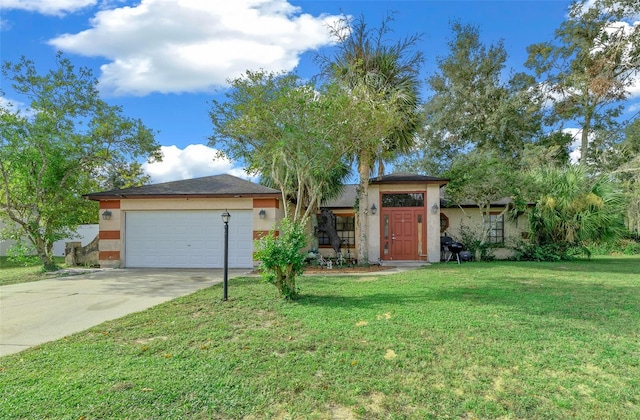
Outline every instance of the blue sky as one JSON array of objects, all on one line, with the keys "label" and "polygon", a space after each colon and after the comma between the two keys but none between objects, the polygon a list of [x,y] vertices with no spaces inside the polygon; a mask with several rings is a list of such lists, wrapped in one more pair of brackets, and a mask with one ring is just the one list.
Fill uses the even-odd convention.
[{"label": "blue sky", "polygon": [[[450,34],[449,23],[454,20],[477,25],[480,29],[483,42],[489,44],[502,39],[509,54],[508,67],[522,71],[528,45],[552,39],[554,31],[565,17],[569,0],[502,1],[392,1],[219,0],[3,0],[0,18],[0,52],[2,61],[17,61],[22,54],[35,61],[43,72],[52,67],[56,51],[61,50],[77,65],[90,67],[101,81],[102,96],[112,104],[122,105],[127,115],[142,119],[147,126],[159,132],[155,138],[163,145],[164,163],[146,166],[155,183],[226,172],[246,177],[237,163],[213,159],[215,151],[206,145],[213,130],[208,115],[210,99],[220,98],[227,78],[238,76],[244,69],[295,70],[305,78],[318,73],[312,58],[319,52],[331,48],[331,41],[326,31],[326,24],[344,15],[363,16],[370,25],[377,26],[389,12],[395,13],[394,34],[400,37],[420,33],[423,38],[419,46],[427,59],[422,70],[424,80],[435,71],[437,57],[445,55]],[[8,101],[24,106],[3,80],[2,85],[5,95],[1,103]],[[629,113],[639,105],[630,101]]]}]

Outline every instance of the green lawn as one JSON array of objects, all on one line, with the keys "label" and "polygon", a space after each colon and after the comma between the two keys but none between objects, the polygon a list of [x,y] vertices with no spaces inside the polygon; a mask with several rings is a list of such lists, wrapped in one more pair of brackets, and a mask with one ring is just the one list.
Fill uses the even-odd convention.
[{"label": "green lawn", "polygon": [[522,263],[504,262],[437,265],[392,276],[332,277],[304,277],[300,282],[303,298],[292,304],[275,298],[275,289],[254,277],[230,281],[229,302],[221,303],[220,285],[40,347],[0,359],[0,418],[129,418],[247,418],[379,418],[640,419],[640,256],[557,263]]},{"label": "green lawn", "polygon": [[[4,285],[29,282],[41,280],[50,277],[43,270],[43,266],[39,261],[25,266],[23,264],[11,262],[5,257],[0,257],[0,286]],[[56,258],[56,262],[62,266],[64,263],[64,258],[60,257],[61,258]]]}]

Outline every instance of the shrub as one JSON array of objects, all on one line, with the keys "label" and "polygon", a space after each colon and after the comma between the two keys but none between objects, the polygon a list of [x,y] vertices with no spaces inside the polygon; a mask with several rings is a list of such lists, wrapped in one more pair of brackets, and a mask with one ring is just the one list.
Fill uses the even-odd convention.
[{"label": "shrub", "polygon": [[288,219],[283,219],[279,224],[279,232],[272,230],[266,235],[256,241],[256,249],[255,258],[260,261],[260,268],[263,279],[276,287],[282,297],[288,300],[294,300],[298,294],[298,290],[296,286],[296,276],[302,274],[305,263],[306,254],[300,251],[307,245],[307,236],[304,228],[305,222],[293,222]]},{"label": "shrub", "polygon": [[563,168],[541,168],[531,173],[531,183],[538,186],[544,193],[536,199],[536,204],[530,214],[530,231],[532,235],[532,241],[541,245],[554,244],[564,244],[568,247],[578,247],[585,243],[595,242],[599,243],[615,241],[624,235],[623,211],[625,203],[624,197],[611,179],[605,176],[590,176],[584,167],[570,166]]},{"label": "shrub", "polygon": [[624,254],[625,255],[635,255],[640,254],[640,240],[637,240],[630,235],[612,242],[596,243],[592,243],[588,245],[589,250],[594,254],[599,255]]},{"label": "shrub", "polygon": [[581,246],[567,246],[567,244],[544,244],[540,245],[532,242],[521,241],[513,247],[514,253],[512,259],[519,261],[540,261],[549,262],[565,260],[573,260],[579,255],[583,255],[591,258],[591,252],[587,247]]},{"label": "shrub", "polygon": [[499,247],[499,244],[489,243],[487,242],[483,243],[479,235],[468,226],[462,225],[460,228],[460,234],[462,242],[465,247],[476,259],[484,261],[491,261],[495,260],[495,256],[494,252],[495,248]]},{"label": "shrub", "polygon": [[35,254],[35,250],[23,241],[19,240],[7,250],[7,260],[15,264],[20,265],[27,267],[39,263],[39,258]]}]

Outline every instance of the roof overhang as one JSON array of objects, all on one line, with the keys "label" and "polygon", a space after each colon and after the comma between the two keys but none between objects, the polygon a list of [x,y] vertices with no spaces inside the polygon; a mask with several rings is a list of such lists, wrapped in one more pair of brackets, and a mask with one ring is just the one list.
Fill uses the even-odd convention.
[{"label": "roof overhang", "polygon": [[99,194],[89,194],[83,195],[83,198],[90,200],[97,201],[117,200],[126,199],[219,199],[242,198],[281,198],[281,193],[272,193],[268,194],[260,193],[236,194],[141,194],[143,195],[137,194],[126,195],[120,194]]}]

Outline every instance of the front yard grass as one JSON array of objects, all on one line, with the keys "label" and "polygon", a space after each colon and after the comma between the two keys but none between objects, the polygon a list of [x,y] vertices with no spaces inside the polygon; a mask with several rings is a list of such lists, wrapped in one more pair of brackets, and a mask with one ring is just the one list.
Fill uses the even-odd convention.
[{"label": "front yard grass", "polygon": [[555,263],[505,262],[433,265],[419,270],[388,276],[329,277],[305,276],[300,280],[302,299],[290,304],[277,299],[275,289],[256,278],[233,279],[230,283],[228,302],[222,303],[219,285],[60,340],[0,359],[0,418],[203,418],[363,418],[423,418],[640,419],[640,260],[638,256]]},{"label": "front yard grass", "polygon": [[[0,257],[0,286],[5,285],[37,281],[47,278],[47,274],[44,272],[42,264],[38,261],[30,264],[26,266],[22,263],[17,263],[9,261],[7,257]],[[55,259],[58,264],[64,264],[64,258],[59,257]]]}]

